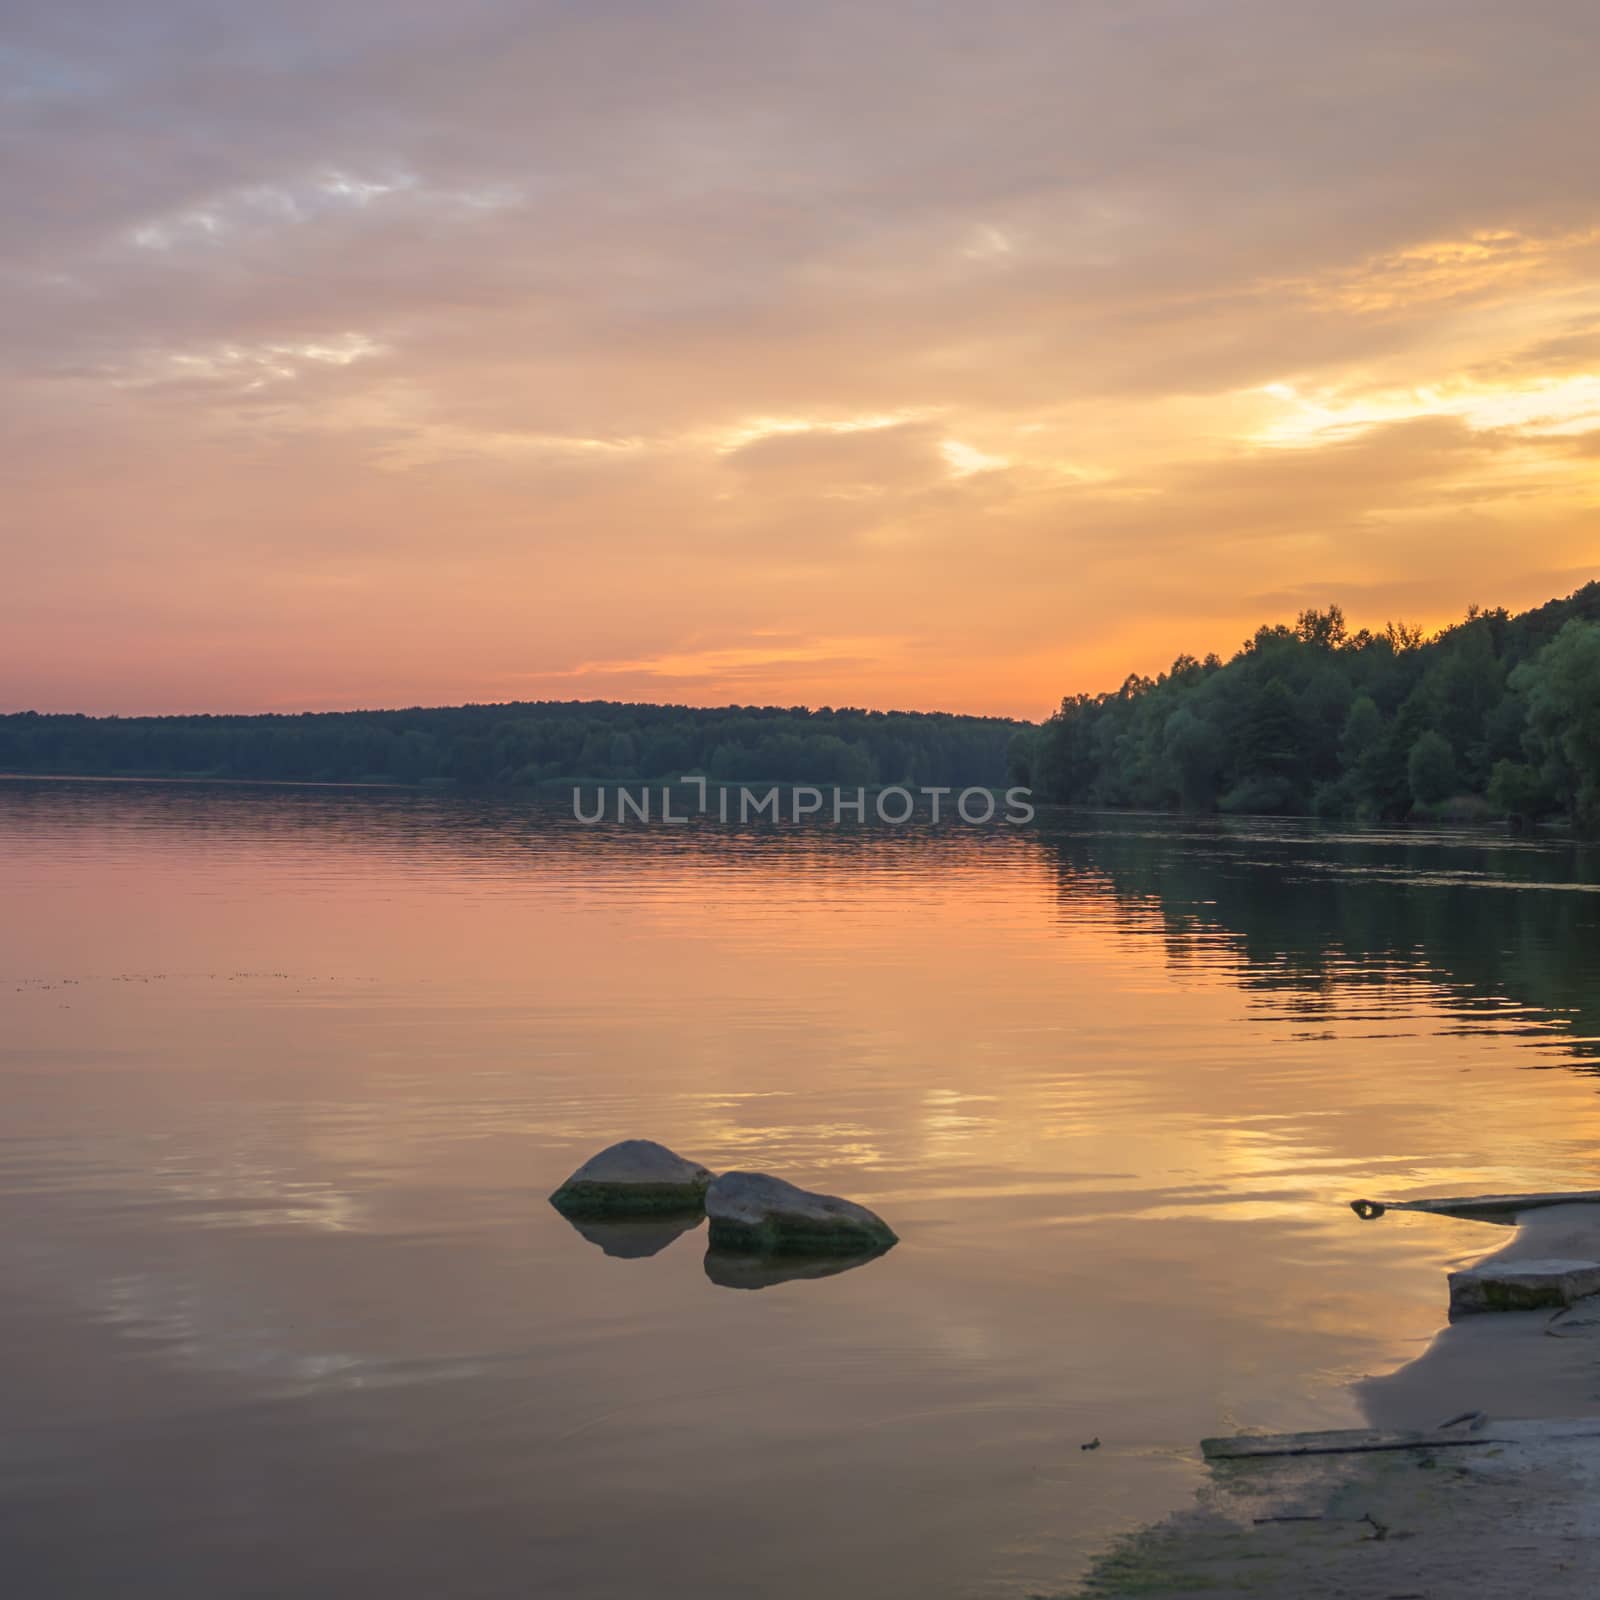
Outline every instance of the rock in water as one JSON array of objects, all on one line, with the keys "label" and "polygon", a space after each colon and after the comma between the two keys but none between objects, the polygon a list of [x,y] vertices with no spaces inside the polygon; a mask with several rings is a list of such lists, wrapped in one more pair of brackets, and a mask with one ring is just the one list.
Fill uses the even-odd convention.
[{"label": "rock in water", "polygon": [[1448,1274],[1451,1315],[1489,1311],[1519,1311],[1570,1306],[1600,1291],[1600,1262],[1582,1260],[1493,1258],[1476,1266]]},{"label": "rock in water", "polygon": [[808,1191],[764,1173],[729,1172],[714,1180],[705,1195],[711,1249],[777,1254],[839,1256],[882,1252],[897,1242],[897,1236],[874,1212],[841,1198]]},{"label": "rock in water", "polygon": [[625,1140],[606,1148],[581,1165],[549,1198],[556,1209],[569,1216],[601,1216],[689,1210],[701,1206],[712,1174],[705,1168],[682,1158],[663,1145],[649,1140]]}]

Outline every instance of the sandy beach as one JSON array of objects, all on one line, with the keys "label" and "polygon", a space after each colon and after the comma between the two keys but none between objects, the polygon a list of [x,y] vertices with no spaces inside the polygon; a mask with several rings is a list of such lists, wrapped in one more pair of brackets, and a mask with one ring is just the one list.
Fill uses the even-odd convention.
[{"label": "sandy beach", "polygon": [[[1211,1472],[1191,1508],[1116,1543],[1075,1594],[1082,1598],[1137,1595],[1177,1600],[1236,1593],[1286,1600],[1493,1600],[1502,1596],[1592,1596],[1600,1528],[1600,1294],[1566,1305],[1456,1316],[1418,1360],[1357,1388],[1372,1431],[1206,1442]],[[1510,1238],[1476,1219],[1459,1225],[1484,1231],[1492,1249],[1478,1266],[1528,1271],[1550,1262],[1578,1263],[1600,1258],[1600,1204],[1571,1204],[1512,1215]],[[1258,1449],[1271,1453],[1230,1458],[1229,1451]]]}]

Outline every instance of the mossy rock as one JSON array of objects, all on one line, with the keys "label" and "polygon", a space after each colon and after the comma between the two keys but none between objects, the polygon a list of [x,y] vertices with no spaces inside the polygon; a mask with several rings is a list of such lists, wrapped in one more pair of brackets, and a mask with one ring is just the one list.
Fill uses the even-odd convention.
[{"label": "mossy rock", "polygon": [[798,1255],[838,1257],[879,1254],[897,1243],[897,1235],[881,1218],[865,1207],[839,1197],[811,1192],[764,1173],[730,1172],[713,1181],[704,1200],[709,1220],[709,1243],[712,1250],[747,1252],[769,1256]]},{"label": "mossy rock", "polygon": [[577,1217],[635,1216],[656,1213],[695,1211],[702,1206],[712,1175],[709,1170],[680,1156],[663,1145],[649,1140],[624,1140],[597,1153],[568,1177],[550,1196],[551,1204],[565,1215]]}]

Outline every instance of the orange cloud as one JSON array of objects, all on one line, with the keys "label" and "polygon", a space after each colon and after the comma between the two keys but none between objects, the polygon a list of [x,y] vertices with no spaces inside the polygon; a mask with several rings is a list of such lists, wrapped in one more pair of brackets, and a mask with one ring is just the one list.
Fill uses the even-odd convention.
[{"label": "orange cloud", "polygon": [[240,12],[207,48],[160,22],[170,0],[84,32],[24,0],[28,45],[0,67],[20,137],[0,186],[13,225],[0,243],[0,402],[15,421],[0,444],[0,697],[7,706],[118,711],[434,702],[535,693],[863,703],[1043,714],[1068,690],[1101,687],[1187,651],[1227,650],[1273,607],[1341,599],[1357,624],[1535,601],[1600,564],[1600,485],[1586,441],[1600,431],[1600,108],[1586,67],[1600,41],[1592,8],[1552,3],[1539,24],[1476,7],[1450,27],[1382,5],[1052,8],[1005,0],[977,31],[963,14],[822,0],[801,12],[718,0],[550,13],[484,0],[451,14],[409,5]]}]

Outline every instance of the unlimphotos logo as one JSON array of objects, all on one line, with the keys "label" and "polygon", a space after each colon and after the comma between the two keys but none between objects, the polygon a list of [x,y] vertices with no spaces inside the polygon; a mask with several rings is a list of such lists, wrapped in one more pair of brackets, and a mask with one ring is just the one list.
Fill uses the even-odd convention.
[{"label": "unlimphotos logo", "polygon": [[[595,788],[592,808],[586,808],[581,787],[572,789],[573,817],[582,824],[595,825],[606,821],[681,824],[703,817],[727,824],[798,822],[864,823],[870,819],[895,827],[922,820],[935,825],[955,821],[978,827],[998,821],[1015,826],[1031,823],[1035,815],[1029,788],[1013,787],[1003,792],[1004,810],[993,789],[978,787],[896,785],[873,791],[800,785],[757,788],[719,784],[714,793],[705,777],[685,777],[678,786]],[[674,791],[683,789],[696,791],[692,799]]]}]

